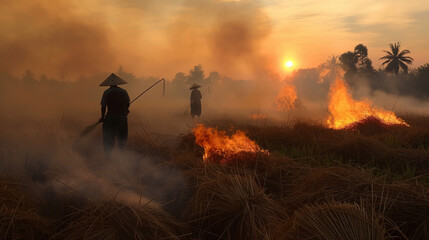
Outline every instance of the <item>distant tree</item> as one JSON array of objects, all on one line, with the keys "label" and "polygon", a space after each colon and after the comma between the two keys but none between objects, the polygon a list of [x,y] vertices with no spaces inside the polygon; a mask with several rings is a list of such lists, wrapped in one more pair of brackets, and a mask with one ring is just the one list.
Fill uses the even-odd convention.
[{"label": "distant tree", "polygon": [[204,80],[206,83],[210,85],[210,84],[215,83],[219,83],[219,82],[221,78],[221,76],[219,72],[213,71],[215,72],[210,72],[209,77]]},{"label": "distant tree", "polygon": [[179,73],[176,73],[175,78],[174,76],[173,82],[181,83],[184,84],[185,83],[187,78],[185,74],[186,73],[181,72],[177,72]]},{"label": "distant tree", "polygon": [[427,81],[429,81],[429,63],[427,63],[421,66],[416,69],[416,74]]},{"label": "distant tree", "polygon": [[351,87],[352,86],[361,81],[362,77],[364,77],[370,81],[376,80],[376,71],[372,65],[372,61],[368,57],[368,49],[364,44],[359,44],[355,46],[354,51],[349,51],[342,54],[339,58],[340,64],[345,73],[344,77]]},{"label": "distant tree", "polygon": [[344,53],[339,57],[340,65],[345,72],[348,73],[356,73],[357,71],[357,67],[356,65],[358,61],[358,59],[355,54],[354,52],[349,51]]},{"label": "distant tree", "polygon": [[122,66],[123,65],[120,65],[116,73],[117,75],[127,81],[128,81],[132,80],[130,81],[136,80],[136,78],[134,74],[132,73],[125,72]]},{"label": "distant tree", "polygon": [[368,50],[366,46],[362,44],[359,44],[355,46],[354,50],[354,54],[356,58],[357,63],[361,65],[363,65],[365,61],[367,58],[368,54]]},{"label": "distant tree", "polygon": [[39,78],[40,82],[44,83],[49,81],[48,77],[44,74],[41,74]]},{"label": "distant tree", "polygon": [[25,70],[27,71],[22,75],[22,79],[21,77],[23,83],[29,84],[36,83],[37,81],[35,77],[35,74],[29,70]]},{"label": "distant tree", "polygon": [[376,72],[376,71],[373,66],[372,63],[372,61],[368,58],[367,58],[362,62],[362,66],[359,69],[364,73],[368,75],[369,74],[375,74]]},{"label": "distant tree", "polygon": [[322,64],[320,65],[319,69],[320,73],[319,82],[323,82],[327,80],[332,80],[336,78],[337,76],[341,76],[342,72],[340,62],[338,62],[338,56],[333,55],[332,57],[328,58],[328,60]]},{"label": "distant tree", "polygon": [[197,83],[202,84],[202,82],[204,78],[204,72],[201,64],[194,66],[194,68],[189,71],[189,75],[187,76],[187,80],[188,84],[190,84]]},{"label": "distant tree", "polygon": [[122,65],[120,65],[116,73],[117,74],[121,74],[125,73],[125,72]]},{"label": "distant tree", "polygon": [[61,84],[61,82],[52,77],[48,77],[46,74],[41,74],[39,77],[39,82],[42,84],[53,86],[57,86]]},{"label": "distant tree", "polygon": [[357,59],[357,65],[358,69],[361,73],[368,74],[372,74],[376,71],[375,70],[372,65],[372,61],[368,58],[368,49],[365,45],[361,44],[359,44],[355,47],[354,52],[354,53]]},{"label": "distant tree", "polygon": [[339,58],[340,64],[343,69],[346,73],[346,75],[350,75],[354,74],[358,72],[363,73],[373,73],[375,70],[372,65],[372,61],[368,58],[368,49],[365,45],[361,44],[357,44],[359,45],[356,45],[353,52],[349,51],[342,54]]},{"label": "distant tree", "polygon": [[385,71],[388,73],[393,73],[396,75],[398,75],[400,67],[403,71],[403,72],[407,73],[409,69],[407,65],[411,65],[414,59],[411,57],[406,55],[411,53],[408,49],[402,50],[400,53],[400,43],[398,42],[393,44],[391,42],[390,46],[391,52],[384,50],[384,52],[388,54],[384,56],[379,59],[380,60],[385,60],[382,64],[383,66],[387,64]]},{"label": "distant tree", "polygon": [[185,73],[181,72],[177,72],[171,82],[171,89],[169,92],[170,95],[181,98],[186,98],[184,97],[188,95],[188,90],[187,90],[189,86],[187,86],[187,77]]},{"label": "distant tree", "polygon": [[419,67],[414,71],[413,72],[413,83],[414,83],[412,87],[416,90],[418,90],[420,96],[427,98],[429,97],[429,64],[427,63],[424,65]]}]

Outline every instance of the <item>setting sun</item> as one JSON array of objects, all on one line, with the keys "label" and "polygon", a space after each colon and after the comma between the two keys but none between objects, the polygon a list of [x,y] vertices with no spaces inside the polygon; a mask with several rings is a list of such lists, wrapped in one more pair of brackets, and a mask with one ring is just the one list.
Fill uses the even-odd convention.
[{"label": "setting sun", "polygon": [[289,60],[290,61],[286,61],[285,63],[285,67],[287,68],[291,68],[293,66],[293,62]]}]

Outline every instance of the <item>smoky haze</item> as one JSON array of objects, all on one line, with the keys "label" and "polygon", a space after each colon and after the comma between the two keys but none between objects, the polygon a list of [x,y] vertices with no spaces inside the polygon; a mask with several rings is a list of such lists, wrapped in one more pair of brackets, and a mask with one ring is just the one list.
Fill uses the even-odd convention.
[{"label": "smoky haze", "polygon": [[32,0],[28,1],[2,1],[3,8],[8,10],[2,14],[1,27],[2,37],[0,41],[0,54],[3,56],[0,61],[0,70],[15,73],[24,72],[27,68],[40,74],[44,73],[64,79],[89,74],[107,69],[113,66],[111,60],[115,55],[111,48],[111,43],[109,42],[107,29],[86,19],[82,19],[78,12],[78,5],[69,1],[54,1],[50,2],[44,1]]},{"label": "smoky haze", "polygon": [[[201,65],[197,65],[186,70],[175,79],[167,79],[165,95],[162,97],[162,81],[130,106],[129,123],[129,152],[113,154],[113,161],[105,161],[102,149],[102,137],[101,124],[87,135],[80,137],[81,132],[89,125],[93,124],[100,118],[100,100],[105,88],[97,86],[111,73],[102,73],[80,78],[72,82],[58,80],[43,74],[39,76],[27,70],[20,77],[2,72],[0,86],[3,91],[1,96],[0,107],[4,111],[0,117],[0,154],[2,166],[1,173],[24,176],[34,183],[33,189],[55,203],[57,197],[74,192],[89,199],[101,199],[112,198],[136,205],[142,203],[151,202],[151,206],[157,208],[166,203],[170,203],[166,208],[172,213],[178,213],[180,208],[174,200],[186,193],[182,192],[186,182],[181,171],[177,169],[166,169],[157,164],[169,157],[169,152],[176,149],[180,134],[189,134],[196,123],[226,118],[237,118],[250,121],[250,114],[260,111],[265,113],[272,110],[277,88],[282,82],[268,81],[234,80],[217,72],[206,73]],[[121,67],[116,73],[130,82],[122,88],[126,88],[132,100],[161,77],[138,77]],[[203,109],[201,119],[191,119],[189,106],[190,86],[193,82],[201,84]],[[153,149],[159,152],[152,154]],[[160,152],[166,156],[160,157]]]},{"label": "smoky haze", "polygon": [[100,72],[110,72],[122,64],[137,75],[174,77],[175,73],[199,63],[234,78],[267,78],[278,74],[272,69],[275,49],[269,52],[261,48],[271,31],[271,21],[260,5],[252,1],[198,1],[188,0],[179,2],[175,1],[110,1],[107,5],[100,1],[52,1],[31,0],[27,1],[10,1],[1,3],[6,10],[0,19],[1,24],[0,53],[7,57],[0,59],[0,70],[18,75],[29,69],[37,75],[44,74],[58,79],[74,81],[82,76],[87,77]]},{"label": "smoky haze", "polygon": [[[0,139],[1,155],[4,160],[2,171],[29,175],[35,181],[61,192],[66,184],[85,193],[92,193],[96,189],[101,189],[93,198],[104,197],[122,189],[110,183],[129,180],[126,176],[133,175],[135,169],[142,170],[139,175],[148,175],[152,172],[160,172],[154,178],[160,185],[146,185],[148,189],[161,194],[163,189],[168,193],[174,192],[171,182],[182,184],[181,172],[176,170],[166,171],[160,170],[154,162],[159,161],[147,152],[142,159],[138,154],[128,153],[118,162],[114,162],[110,167],[123,169],[120,174],[112,174],[111,169],[90,169],[93,164],[102,161],[101,138],[101,126],[80,140],[79,135],[85,127],[96,122],[100,117],[100,99],[105,88],[97,87],[113,71],[130,83],[124,86],[132,99],[159,79],[166,77],[166,93],[162,97],[162,84],[157,85],[131,105],[129,117],[130,145],[142,142],[154,145],[168,151],[176,148],[179,134],[189,134],[195,123],[228,118],[258,123],[249,117],[253,114],[260,113],[279,121],[290,121],[290,116],[323,122],[327,115],[327,97],[331,80],[319,81],[320,69],[299,69],[285,79],[275,68],[277,64],[272,52],[263,51],[263,46],[271,31],[272,25],[265,12],[253,1],[208,1],[186,0],[179,5],[173,1],[112,1],[119,7],[112,9],[96,1],[89,3],[82,1],[52,1],[30,0],[2,2],[6,10],[0,18],[2,35],[0,44],[0,86],[2,90],[0,101]],[[391,90],[381,91],[367,84],[356,84],[352,89],[356,97],[370,96],[376,103],[391,109],[396,97]],[[286,83],[295,86],[300,103],[298,111],[282,112],[274,107],[276,97]],[[189,102],[190,92],[189,87],[194,83],[202,84],[202,117],[194,120],[190,116]],[[178,10],[169,10],[171,20],[163,20],[166,14],[144,11],[135,11],[129,8],[137,6],[160,11],[166,6],[162,3],[172,3],[172,8],[180,6]],[[134,202],[142,193],[132,188],[121,196]],[[415,105],[413,96],[398,101],[397,109],[407,110],[407,103]],[[34,172],[47,172],[61,182],[45,179]],[[145,25],[145,21],[160,22],[160,28],[153,29]],[[134,24],[121,27],[108,21],[129,22]]]}]

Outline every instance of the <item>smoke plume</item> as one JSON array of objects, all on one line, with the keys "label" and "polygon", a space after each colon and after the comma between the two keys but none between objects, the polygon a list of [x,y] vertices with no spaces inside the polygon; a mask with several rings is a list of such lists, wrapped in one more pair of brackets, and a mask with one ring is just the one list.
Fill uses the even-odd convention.
[{"label": "smoke plume", "polygon": [[111,50],[107,29],[97,24],[95,20],[83,19],[79,12],[79,6],[69,1],[49,1],[32,0],[28,1],[7,1],[2,3],[3,7],[8,10],[2,13],[2,22],[8,24],[1,24],[0,29],[2,36],[0,43],[0,53],[3,57],[0,61],[0,71],[15,73],[30,69],[40,74],[47,73],[62,78],[68,78],[95,73],[115,66],[114,54]]}]

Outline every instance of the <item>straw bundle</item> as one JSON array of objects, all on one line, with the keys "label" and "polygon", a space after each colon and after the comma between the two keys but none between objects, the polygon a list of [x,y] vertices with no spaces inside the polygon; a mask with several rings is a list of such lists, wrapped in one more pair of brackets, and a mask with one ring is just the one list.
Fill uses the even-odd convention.
[{"label": "straw bundle", "polygon": [[424,149],[429,149],[429,130],[426,126],[425,128],[421,127],[410,127],[412,128],[407,128],[407,131],[402,131],[398,137],[400,139],[401,145],[407,148]]},{"label": "straw bundle", "polygon": [[28,197],[25,193],[26,191],[23,183],[2,177],[0,177],[0,239],[46,239],[49,234],[46,220],[40,217],[35,209],[35,205]]},{"label": "straw bundle", "polygon": [[82,209],[77,209],[75,213],[68,216],[63,220],[69,224],[53,238],[66,240],[81,239],[89,240],[102,239],[106,240],[113,239],[136,239],[140,240],[157,239],[180,239],[179,235],[179,224],[171,217],[160,210],[151,209],[147,206],[141,207],[132,207],[116,201],[110,200],[102,201],[92,202]]},{"label": "straw bundle", "polygon": [[327,155],[331,155],[333,154],[342,158],[346,160],[351,160],[360,164],[363,165],[371,164],[371,159],[382,159],[383,155],[388,149],[381,143],[373,138],[361,135],[351,135],[346,138],[339,141],[331,142],[331,144],[327,145],[322,152]]},{"label": "straw bundle", "polygon": [[382,164],[391,171],[396,173],[401,174],[407,173],[407,171],[414,171],[408,174],[419,175],[427,175],[429,171],[429,151],[416,149],[410,149],[400,148],[398,149],[393,149],[386,151],[382,158],[378,160],[379,164]]},{"label": "straw bundle", "polygon": [[269,161],[260,161],[255,169],[256,173],[261,184],[264,188],[266,192],[276,199],[282,199],[290,194],[294,189],[297,180],[304,176],[307,176],[309,171],[311,170],[310,168],[302,165],[289,158],[282,156],[277,156],[272,154],[268,160]]},{"label": "straw bundle", "polygon": [[189,203],[184,215],[184,218],[192,223],[196,230],[198,237],[206,239],[269,239],[273,228],[278,224],[283,215],[281,207],[268,197],[256,183],[250,174],[220,174],[215,177],[211,176],[201,179],[195,195]]},{"label": "straw bundle", "polygon": [[162,140],[161,137],[154,134],[151,135],[143,133],[139,133],[131,136],[128,141],[127,146],[129,149],[148,157],[151,157],[152,159],[156,159],[160,162],[164,162],[171,159],[172,152],[167,143]]},{"label": "straw bundle", "polygon": [[416,172],[418,175],[427,173],[429,169],[429,151],[414,149],[396,148],[394,149],[388,148],[380,141],[375,138],[361,135],[351,135],[340,142],[334,142],[326,146],[322,152],[325,155],[332,155],[337,156],[343,159],[343,161],[358,164],[365,167],[375,167],[389,171],[398,174],[402,174],[409,168],[415,168]]},{"label": "straw bundle", "polygon": [[387,184],[375,183],[372,188],[371,194],[366,193],[365,203],[368,204],[372,202],[374,207],[380,206],[384,208],[384,214],[395,223],[404,234],[410,239],[429,239],[429,192],[427,188],[416,183],[405,183],[397,182],[395,183]]},{"label": "straw bundle", "polygon": [[196,154],[197,155],[202,156],[204,153],[204,149],[196,143],[196,139],[194,135],[191,133],[187,134],[183,134],[179,135],[179,139],[178,150],[180,150],[188,152],[192,152]]},{"label": "straw bundle", "polygon": [[298,209],[304,204],[314,204],[326,202],[333,200],[341,202],[358,203],[362,203],[393,221],[405,235],[412,239],[424,239],[429,237],[429,233],[427,229],[429,225],[429,196],[426,188],[416,183],[387,183],[378,179],[373,179],[369,173],[363,170],[353,168],[349,169],[336,167],[337,168],[316,168],[312,169],[306,174],[295,180],[294,185],[287,196],[282,200],[282,204],[287,207],[290,213]]},{"label": "straw bundle", "polygon": [[334,202],[330,202],[322,205],[317,204],[304,206],[295,213],[291,221],[288,221],[279,228],[277,235],[275,239],[288,239],[341,240],[381,240],[386,239],[386,232],[381,221],[357,204],[351,204]]}]

